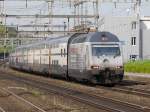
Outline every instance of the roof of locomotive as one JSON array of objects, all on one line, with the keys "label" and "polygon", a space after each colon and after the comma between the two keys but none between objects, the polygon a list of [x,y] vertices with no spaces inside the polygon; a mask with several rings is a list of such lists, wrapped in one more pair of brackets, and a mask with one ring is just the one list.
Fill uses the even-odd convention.
[{"label": "roof of locomotive", "polygon": [[119,42],[119,40],[117,36],[109,32],[97,32],[95,33],[91,33],[93,34],[89,35],[90,37],[88,39],[89,42]]},{"label": "roof of locomotive", "polygon": [[91,42],[119,42],[119,40],[117,36],[109,32],[90,32],[92,33],[85,34],[81,34],[77,36],[72,36],[71,38],[73,39],[70,39],[70,43],[74,44],[75,43]]}]

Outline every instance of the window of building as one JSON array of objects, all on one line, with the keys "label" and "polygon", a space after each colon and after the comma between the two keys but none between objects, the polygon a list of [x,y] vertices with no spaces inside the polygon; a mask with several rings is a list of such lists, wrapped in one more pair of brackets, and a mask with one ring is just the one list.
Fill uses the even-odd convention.
[{"label": "window of building", "polygon": [[135,60],[137,59],[137,55],[130,55],[130,60],[136,61]]},{"label": "window of building", "polygon": [[136,37],[132,37],[131,40],[131,45],[136,45]]},{"label": "window of building", "polygon": [[138,24],[134,21],[133,23],[132,21],[132,29],[136,29],[137,25]]}]

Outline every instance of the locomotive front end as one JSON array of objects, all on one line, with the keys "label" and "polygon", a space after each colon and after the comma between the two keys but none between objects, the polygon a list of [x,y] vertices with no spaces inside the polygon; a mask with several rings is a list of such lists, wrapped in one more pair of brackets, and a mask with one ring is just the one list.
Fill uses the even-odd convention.
[{"label": "locomotive front end", "polygon": [[98,45],[92,45],[92,55],[91,53],[92,57],[91,73],[93,76],[93,77],[92,81],[96,81],[93,83],[110,84],[117,83],[121,81],[122,81],[124,72],[123,62],[122,60],[122,56],[120,48],[120,46],[116,44],[102,44]]}]

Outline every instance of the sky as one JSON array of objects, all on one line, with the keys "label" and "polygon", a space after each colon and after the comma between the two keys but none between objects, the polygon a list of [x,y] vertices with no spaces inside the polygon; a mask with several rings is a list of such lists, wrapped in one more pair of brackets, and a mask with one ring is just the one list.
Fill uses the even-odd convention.
[{"label": "sky", "polygon": [[[7,14],[42,14],[48,14],[48,6],[46,2],[44,1],[33,1],[28,2],[27,7],[26,9],[26,2],[24,1],[18,1],[8,0],[4,3],[5,7],[5,10]],[[133,16],[134,14],[133,10],[132,10],[134,5],[131,3],[128,4],[124,3],[117,3],[115,8],[115,6],[114,3],[103,3],[99,4],[99,12],[100,16],[105,16],[109,15],[118,16]],[[54,6],[53,12],[55,12],[55,14],[72,14],[74,10],[68,6],[64,5],[61,1],[60,3],[56,3]],[[30,24],[35,22],[35,19],[22,19],[18,18],[14,19],[10,18],[12,19],[7,19],[7,24],[10,25],[15,24],[13,25],[24,24]],[[146,2],[142,2],[141,7],[141,16],[150,16],[150,11],[149,13],[150,7],[150,1]],[[37,19],[38,23],[41,24],[39,23],[43,24],[49,20],[47,19]],[[55,25],[56,24],[59,22],[57,21],[61,22],[58,24],[63,24],[64,21],[66,21],[66,19],[61,19],[61,20],[53,21]],[[91,8],[93,8],[89,6],[85,6],[88,7],[88,14],[92,13]],[[141,0],[144,1],[146,0]],[[59,9],[58,7],[59,5]]]}]

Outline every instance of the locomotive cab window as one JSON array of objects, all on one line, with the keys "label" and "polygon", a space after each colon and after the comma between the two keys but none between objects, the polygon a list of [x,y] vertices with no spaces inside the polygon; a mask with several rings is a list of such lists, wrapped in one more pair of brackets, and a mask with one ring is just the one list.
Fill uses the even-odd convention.
[{"label": "locomotive cab window", "polygon": [[92,47],[92,55],[95,56],[99,57],[100,56],[112,56],[117,57],[115,56],[120,56],[120,50],[119,46],[100,46],[96,45]]}]

